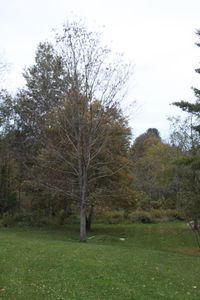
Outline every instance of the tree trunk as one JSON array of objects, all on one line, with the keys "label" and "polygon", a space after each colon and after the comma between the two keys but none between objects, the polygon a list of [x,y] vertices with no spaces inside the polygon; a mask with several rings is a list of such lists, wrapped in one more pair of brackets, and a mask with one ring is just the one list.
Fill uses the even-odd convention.
[{"label": "tree trunk", "polygon": [[80,179],[80,197],[81,195],[80,204],[80,242],[86,242],[86,183],[87,179],[86,172],[83,172],[83,176],[81,181]]},{"label": "tree trunk", "polygon": [[89,214],[90,215],[86,216],[86,230],[89,231],[91,230],[91,226],[93,214],[94,208],[94,204],[93,202],[91,206],[90,207]]},{"label": "tree trunk", "polygon": [[80,242],[86,242],[86,217],[85,206],[81,205],[80,214]]},{"label": "tree trunk", "polygon": [[196,230],[197,232],[198,228],[198,219],[196,217],[194,220],[194,230]]},{"label": "tree trunk", "polygon": [[17,207],[20,212],[21,204],[21,184],[20,182],[18,189],[18,196]]},{"label": "tree trunk", "polygon": [[86,231],[90,231],[91,229],[91,220],[90,216],[88,217],[86,217]]}]

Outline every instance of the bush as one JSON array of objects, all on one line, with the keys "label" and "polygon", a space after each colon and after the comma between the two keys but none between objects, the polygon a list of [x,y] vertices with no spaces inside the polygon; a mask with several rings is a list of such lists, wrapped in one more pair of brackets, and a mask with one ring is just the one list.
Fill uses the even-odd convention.
[{"label": "bush", "polygon": [[17,213],[13,214],[6,212],[3,216],[1,221],[1,225],[6,227],[11,226],[13,226],[15,224],[19,224],[34,225],[32,224],[36,223],[37,217],[37,215],[33,213]]},{"label": "bush", "polygon": [[68,217],[67,215],[65,219],[65,224],[71,225],[75,224],[79,224],[80,220],[79,214],[75,213],[71,213]]},{"label": "bush", "polygon": [[33,223],[37,217],[37,215],[33,213],[15,213],[17,214],[13,215],[13,218],[16,223],[22,223],[24,222],[29,223]]},{"label": "bush", "polygon": [[147,196],[149,195],[144,194],[143,197],[138,203],[137,207],[138,211],[148,211],[150,209],[151,205],[151,203],[150,205],[151,201],[150,197]]},{"label": "bush", "polygon": [[183,220],[182,216],[181,215],[177,210],[171,209],[154,209],[156,210],[152,210],[151,213],[152,217],[158,221],[168,221]]},{"label": "bush", "polygon": [[1,225],[5,227],[16,225],[14,224],[30,226],[34,225],[38,226],[47,225],[55,225],[56,223],[55,217],[42,216],[38,216],[38,214],[36,213],[17,213],[15,214],[5,213],[2,218],[1,221]]},{"label": "bush", "polygon": [[106,213],[105,216],[106,220],[108,223],[109,224],[116,224],[123,223],[124,221],[124,211],[110,211]]},{"label": "bush", "polygon": [[7,213],[4,213],[2,218],[1,221],[1,226],[8,227],[12,226],[15,222],[13,217],[10,213],[6,212]]},{"label": "bush", "polygon": [[183,218],[180,213],[176,210],[172,209],[165,209],[167,210],[161,209],[153,209],[150,211],[140,211],[138,210],[133,212],[128,215],[128,220],[133,223],[135,222],[144,223],[163,222],[179,220],[183,220]]},{"label": "bush", "polygon": [[59,211],[58,216],[58,225],[62,226],[63,224],[64,226],[66,215],[66,213],[64,209],[63,209]]},{"label": "bush", "polygon": [[99,223],[116,224],[123,223],[125,220],[124,214],[124,210],[109,210],[102,212],[98,213],[95,217],[95,222]]},{"label": "bush", "polygon": [[150,213],[145,211],[137,211],[130,213],[128,216],[128,220],[132,222],[133,223],[137,222],[142,223],[148,224],[149,223],[153,223],[154,221]]},{"label": "bush", "polygon": [[162,206],[162,201],[161,200],[157,200],[157,201],[152,200],[151,203],[151,208],[154,209],[160,209]]}]

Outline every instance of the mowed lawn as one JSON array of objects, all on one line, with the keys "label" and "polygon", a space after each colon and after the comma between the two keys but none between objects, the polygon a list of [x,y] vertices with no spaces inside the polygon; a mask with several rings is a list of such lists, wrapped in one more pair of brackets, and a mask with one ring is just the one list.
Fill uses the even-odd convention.
[{"label": "mowed lawn", "polygon": [[166,223],[162,224],[153,224],[145,225],[141,224],[121,225],[95,225],[93,230],[89,235],[88,243],[78,243],[78,228],[49,229],[41,228],[16,227],[12,228],[0,228],[0,299],[17,300],[43,300],[48,299],[57,300],[66,299],[95,300],[110,300],[114,299],[125,300],[133,299],[140,300],[178,299],[183,300],[200,299],[200,255],[193,235],[185,223]]}]

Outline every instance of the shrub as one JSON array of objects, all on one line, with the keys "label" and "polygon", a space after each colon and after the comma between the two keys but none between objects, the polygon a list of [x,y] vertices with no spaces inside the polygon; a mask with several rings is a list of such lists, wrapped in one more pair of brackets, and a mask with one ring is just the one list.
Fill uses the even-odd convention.
[{"label": "shrub", "polygon": [[54,225],[56,224],[55,219],[55,217],[42,216],[38,216],[38,214],[36,213],[27,213],[29,212],[24,213],[20,212],[22,213],[11,214],[9,213],[5,213],[2,218],[1,223],[2,226],[7,227],[12,226],[16,224],[21,225],[27,225],[29,226],[34,225],[38,226],[45,225]]},{"label": "shrub", "polygon": [[111,212],[107,212],[105,216],[108,223],[110,224],[114,224],[123,223],[124,221],[124,211],[109,211]]},{"label": "shrub", "polygon": [[150,204],[152,209],[160,209],[162,206],[162,201],[160,200],[156,200],[158,201],[151,201],[151,203]]},{"label": "shrub", "polygon": [[183,218],[179,212],[177,210],[173,209],[156,209],[151,211],[152,218],[157,220],[158,221],[170,221],[179,220],[183,220]]},{"label": "shrub", "polygon": [[15,223],[33,223],[37,217],[37,215],[33,213],[17,213],[13,215],[13,220],[14,218]]},{"label": "shrub", "polygon": [[62,226],[63,224],[64,226],[66,215],[66,213],[64,209],[63,209],[59,211],[58,216],[58,225]]},{"label": "shrub", "polygon": [[138,211],[148,211],[150,209],[151,201],[150,197],[147,196],[149,195],[144,194],[143,197],[138,203],[137,207]]},{"label": "shrub", "polygon": [[95,218],[97,222],[104,223],[112,224],[116,224],[123,223],[125,221],[124,214],[124,210],[106,210],[108,211],[100,212],[102,213]]},{"label": "shrub", "polygon": [[128,217],[128,220],[133,223],[136,222],[148,224],[146,223],[153,223],[154,221],[150,213],[145,211],[136,211],[131,213],[130,213]]},{"label": "shrub", "polygon": [[79,214],[75,213],[71,213],[68,217],[67,215],[65,219],[65,224],[79,224],[80,219]]},{"label": "shrub", "polygon": [[7,212],[5,213],[4,213],[2,218],[1,221],[1,226],[8,227],[13,225],[15,221],[14,220],[13,216],[8,212]]}]

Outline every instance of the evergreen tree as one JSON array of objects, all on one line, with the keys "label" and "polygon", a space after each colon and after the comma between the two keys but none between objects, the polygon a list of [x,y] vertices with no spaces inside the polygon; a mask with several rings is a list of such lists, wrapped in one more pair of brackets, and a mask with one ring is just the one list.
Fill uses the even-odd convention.
[{"label": "evergreen tree", "polygon": [[[198,137],[200,134],[200,90],[194,87],[193,89],[196,99],[195,104],[188,101],[183,101],[172,103],[179,107],[184,111],[188,113],[192,118],[195,125],[191,124],[190,131],[190,138],[191,146],[188,150],[184,152],[184,155],[177,160],[177,163],[182,169],[180,176],[182,184],[181,195],[182,199],[186,201],[182,201],[184,210],[186,215],[194,220],[194,228],[197,232],[198,228],[199,230],[198,219],[200,216],[200,154],[200,149],[199,140],[193,137],[197,135]],[[197,35],[200,39],[200,30],[198,30]],[[200,68],[194,70],[198,73],[200,73]],[[200,48],[200,43],[195,44]]]}]

